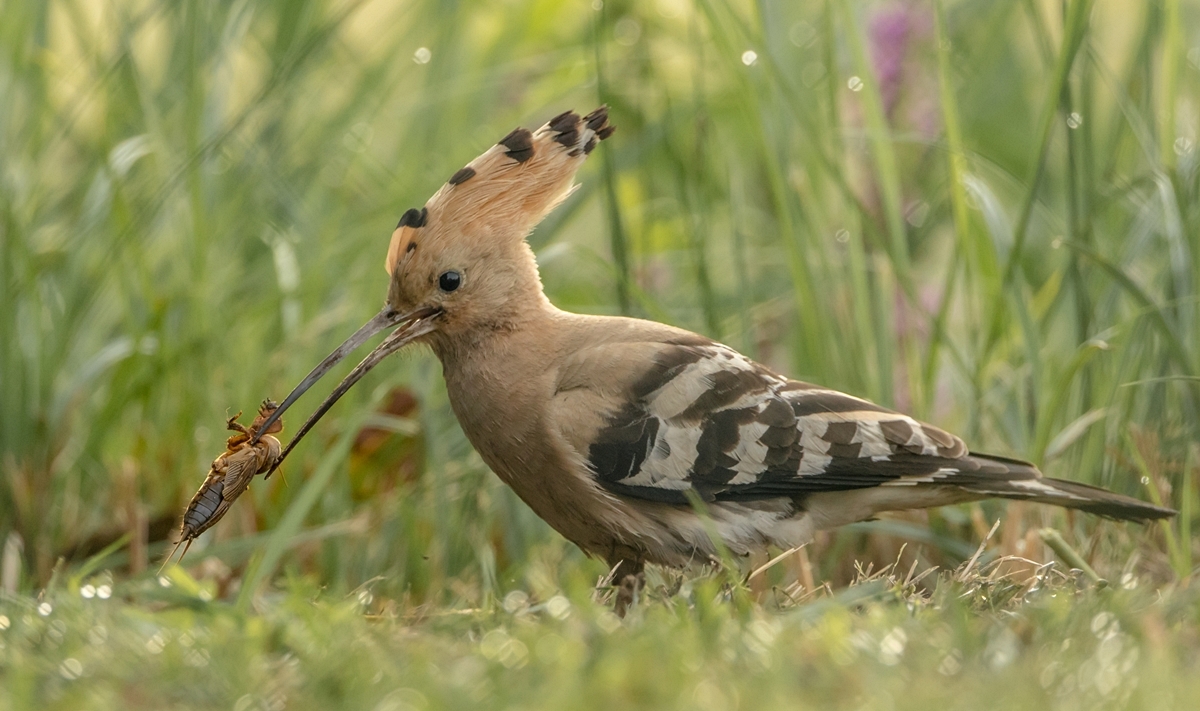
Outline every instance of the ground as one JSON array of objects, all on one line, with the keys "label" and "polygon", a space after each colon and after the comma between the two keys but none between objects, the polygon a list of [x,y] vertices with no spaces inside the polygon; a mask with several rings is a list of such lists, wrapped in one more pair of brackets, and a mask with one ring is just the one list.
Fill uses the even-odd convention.
[{"label": "ground", "polygon": [[652,570],[647,598],[623,621],[595,599],[590,582],[579,578],[545,599],[517,589],[478,608],[381,606],[366,588],[343,598],[296,579],[247,609],[211,599],[213,590],[176,571],[167,580],[112,585],[106,575],[59,584],[41,596],[0,599],[0,708],[77,709],[375,709],[381,711],[468,708],[525,709],[751,709],[778,708],[865,709],[1186,709],[1200,696],[1200,679],[1195,675],[1200,639],[1200,592],[1193,586],[1152,587],[1132,576],[1100,586],[1059,566],[1048,566],[1026,584],[1015,584],[1002,574],[1003,560],[915,578],[892,570],[864,576],[846,589],[793,602],[769,593],[756,600],[740,580],[713,571],[684,579]]}]

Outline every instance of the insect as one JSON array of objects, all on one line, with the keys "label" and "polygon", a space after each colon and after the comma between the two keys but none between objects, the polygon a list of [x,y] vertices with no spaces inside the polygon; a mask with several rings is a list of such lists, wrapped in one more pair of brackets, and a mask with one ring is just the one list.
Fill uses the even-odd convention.
[{"label": "insect", "polygon": [[269,399],[263,401],[253,422],[247,427],[238,422],[241,412],[227,419],[227,429],[236,433],[227,439],[226,451],[215,459],[203,483],[185,510],[177,543],[163,564],[163,568],[170,562],[181,545],[186,544],[179,560],[185,556],[192,541],[222,518],[236,499],[245,491],[254,476],[268,471],[280,457],[282,449],[279,440],[270,434],[282,431],[282,419],[274,420],[261,435],[258,431],[279,405]]}]

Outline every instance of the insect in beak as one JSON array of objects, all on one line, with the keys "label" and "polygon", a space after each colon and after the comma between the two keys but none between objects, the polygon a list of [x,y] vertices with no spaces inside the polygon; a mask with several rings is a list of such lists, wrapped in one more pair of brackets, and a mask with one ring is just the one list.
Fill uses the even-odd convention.
[{"label": "insect in beak", "polygon": [[[330,370],[371,337],[392,326],[399,326],[351,371],[298,430],[275,463],[265,474],[268,478],[304,436],[329,409],[356,383],[383,359],[417,339],[435,330],[437,317],[442,313],[440,309],[432,307],[422,307],[406,313],[400,313],[387,306],[340,345],[305,377],[261,426],[258,432],[266,432],[287,409]],[[257,434],[251,442],[255,443],[258,438]]]}]

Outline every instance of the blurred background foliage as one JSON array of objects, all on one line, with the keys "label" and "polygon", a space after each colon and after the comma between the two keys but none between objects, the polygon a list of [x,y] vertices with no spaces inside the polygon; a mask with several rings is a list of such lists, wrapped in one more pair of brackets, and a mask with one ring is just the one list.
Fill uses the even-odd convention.
[{"label": "blurred background foliage", "polygon": [[[386,241],[399,214],[422,203],[453,171],[519,124],[534,127],[560,111],[608,104],[618,131],[580,173],[581,189],[531,236],[551,300],[564,309],[654,317],[716,337],[793,376],[850,391],[958,431],[980,450],[1033,459],[1049,473],[1171,503],[1183,514],[1163,529],[1117,525],[1011,503],[994,551],[1048,560],[1035,530],[1052,522],[1100,567],[1137,568],[1160,578],[1191,573],[1200,454],[1200,148],[1200,6],[1179,0],[890,1],[611,0],[474,2],[350,0],[0,0],[0,524],[6,587],[31,589],[106,549],[104,564],[139,573],[162,556],[182,509],[223,444],[225,416],[283,394],[382,303]],[[224,521],[194,546],[188,561],[230,591],[248,570],[256,587],[281,570],[345,591],[372,580],[378,593],[421,601],[473,601],[539,573],[604,572],[546,527],[485,469],[453,421],[433,355],[420,351],[393,359],[347,397],[270,482],[257,481]],[[820,539],[797,566],[774,569],[775,581],[844,582],[856,558],[894,561],[901,541],[926,562],[951,564],[968,556],[1005,506],[988,503],[870,523]],[[306,414],[324,390],[293,411]]]}]

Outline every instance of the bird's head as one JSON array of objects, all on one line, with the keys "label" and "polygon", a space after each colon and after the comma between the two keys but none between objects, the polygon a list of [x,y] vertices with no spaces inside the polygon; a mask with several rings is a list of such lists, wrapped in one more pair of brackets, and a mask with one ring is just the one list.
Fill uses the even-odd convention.
[{"label": "bird's head", "polygon": [[615,130],[608,124],[607,107],[602,107],[583,117],[573,112],[562,113],[534,132],[519,127],[454,174],[423,207],[405,211],[392,235],[385,263],[389,281],[385,307],[308,374],[266,421],[263,432],[328,371],[375,334],[389,328],[396,329],[351,372],[299,430],[278,461],[284,457],[335,401],[382,359],[411,343],[421,341],[447,342],[480,330],[510,327],[520,319],[522,311],[543,298],[533,255],[524,238],[545,215],[571,193],[575,173],[592,149]]}]

